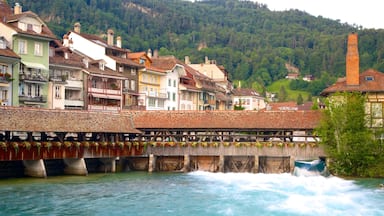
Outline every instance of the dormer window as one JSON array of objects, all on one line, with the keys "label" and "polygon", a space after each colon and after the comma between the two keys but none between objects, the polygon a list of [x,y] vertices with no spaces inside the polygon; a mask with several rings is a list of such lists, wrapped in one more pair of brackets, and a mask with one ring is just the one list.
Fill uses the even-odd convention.
[{"label": "dormer window", "polygon": [[83,62],[85,66],[85,68],[88,68],[89,66],[89,62],[87,58],[85,58],[84,57]]},{"label": "dormer window", "polygon": [[374,81],[374,77],[372,76],[366,76],[365,79],[367,81]]},{"label": "dormer window", "polygon": [[145,60],[144,59],[140,59],[139,63],[142,64],[146,63],[145,62]]},{"label": "dormer window", "polygon": [[101,62],[99,64],[99,68],[100,70],[104,70],[105,68],[105,64]]},{"label": "dormer window", "polygon": [[119,67],[119,72],[123,72],[124,70],[124,68],[121,64]]},{"label": "dormer window", "polygon": [[2,37],[0,37],[0,49],[6,49],[6,43],[4,38]]}]

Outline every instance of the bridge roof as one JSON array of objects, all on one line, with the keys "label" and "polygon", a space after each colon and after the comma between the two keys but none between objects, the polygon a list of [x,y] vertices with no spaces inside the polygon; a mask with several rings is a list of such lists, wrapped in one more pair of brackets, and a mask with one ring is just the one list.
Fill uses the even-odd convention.
[{"label": "bridge roof", "polygon": [[26,108],[10,107],[4,106],[0,108],[0,131],[13,131],[52,132],[102,132],[125,133],[142,133],[134,128],[133,128],[131,119],[129,116],[111,113],[65,110],[52,110],[46,109]]},{"label": "bridge roof", "polygon": [[208,128],[215,129],[264,129],[273,130],[296,129],[298,130],[313,129],[318,125],[321,117],[321,111],[146,111],[144,112],[132,112],[134,127],[138,129],[171,129],[175,128],[184,129],[204,129]]}]

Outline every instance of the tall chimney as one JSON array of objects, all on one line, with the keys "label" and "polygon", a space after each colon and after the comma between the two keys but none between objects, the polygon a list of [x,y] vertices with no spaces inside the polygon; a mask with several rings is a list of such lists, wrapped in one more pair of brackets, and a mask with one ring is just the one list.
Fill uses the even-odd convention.
[{"label": "tall chimney", "polygon": [[63,37],[63,46],[65,47],[69,47],[69,38],[67,34],[64,34]]},{"label": "tall chimney", "polygon": [[118,36],[116,39],[116,46],[120,48],[122,48],[122,40],[121,36]]},{"label": "tall chimney", "polygon": [[359,63],[358,42],[358,37],[357,33],[352,32],[354,33],[349,34],[348,39],[347,51],[346,58],[346,84],[349,85],[359,85]]},{"label": "tall chimney", "polygon": [[14,9],[14,13],[15,15],[23,13],[22,12],[22,7],[19,3],[15,3]]},{"label": "tall chimney", "polygon": [[147,56],[150,58],[152,58],[152,50],[149,48],[147,52]]},{"label": "tall chimney", "polygon": [[112,29],[108,29],[107,34],[107,43],[109,46],[113,46],[114,44],[114,31]]},{"label": "tall chimney", "polygon": [[191,64],[189,56],[185,56],[185,64]]},{"label": "tall chimney", "polygon": [[78,22],[77,21],[74,25],[74,32],[78,33],[79,35],[81,32],[81,24]]}]

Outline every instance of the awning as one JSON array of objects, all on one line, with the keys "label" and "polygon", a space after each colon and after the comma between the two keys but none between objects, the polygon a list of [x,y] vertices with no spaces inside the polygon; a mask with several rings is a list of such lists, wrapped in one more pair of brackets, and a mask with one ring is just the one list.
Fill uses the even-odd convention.
[{"label": "awning", "polygon": [[91,93],[92,97],[98,98],[113,99],[117,100],[121,100],[123,98],[119,95],[114,95],[98,94],[92,93],[92,95]]},{"label": "awning", "polygon": [[31,68],[32,68],[44,70],[48,70],[48,68],[42,64],[38,63],[31,62],[21,61],[23,65],[24,64],[26,67]]}]

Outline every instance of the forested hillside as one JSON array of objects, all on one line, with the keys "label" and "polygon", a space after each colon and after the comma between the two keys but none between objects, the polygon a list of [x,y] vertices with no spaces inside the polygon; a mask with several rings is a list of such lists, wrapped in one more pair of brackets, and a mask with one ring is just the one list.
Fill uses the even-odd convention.
[{"label": "forested hillside", "polygon": [[[359,32],[359,45],[361,69],[374,68],[384,72],[384,30],[369,30],[321,17],[315,17],[301,11],[295,10],[280,12],[271,11],[264,5],[248,1],[230,0],[209,0],[194,2],[175,0],[57,0],[38,1],[18,0],[23,6],[23,10],[31,10],[38,14],[46,22],[59,38],[71,28],[75,22],[81,22],[82,32],[102,35],[110,28],[123,37],[123,46],[133,51],[143,51],[149,48],[159,50],[161,54],[172,54],[183,60],[187,54],[193,63],[203,62],[205,55],[212,59],[216,59],[218,64],[223,64],[229,72],[232,80],[242,80],[242,86],[266,86],[277,80],[286,76],[288,72],[285,66],[286,62],[300,70],[301,75],[313,74],[318,80],[312,84],[309,90],[315,95],[327,85],[331,84],[335,78],[345,75],[345,58],[347,34],[353,31]],[[14,5],[15,0],[8,0],[9,5]]]}]

